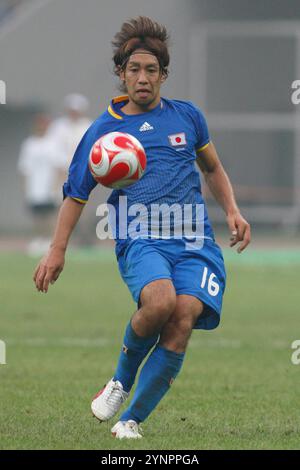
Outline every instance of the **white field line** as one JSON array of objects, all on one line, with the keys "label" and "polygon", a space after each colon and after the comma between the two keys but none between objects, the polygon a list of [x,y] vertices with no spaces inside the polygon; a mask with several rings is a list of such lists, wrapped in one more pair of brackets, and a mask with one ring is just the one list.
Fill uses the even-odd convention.
[{"label": "white field line", "polygon": [[[49,347],[58,347],[71,348],[75,347],[88,348],[105,348],[109,346],[116,346],[116,341],[109,338],[94,338],[94,339],[79,337],[63,337],[52,339],[40,337],[32,338],[28,337],[23,339],[11,338],[6,338],[5,341],[8,348],[11,346],[34,347],[38,348]],[[246,346],[252,347],[250,343],[246,344],[240,340],[236,339],[225,339],[227,338],[209,339],[197,338],[195,333],[195,337],[190,340],[188,348],[196,349],[194,348],[225,349],[241,349]],[[263,343],[263,348],[281,350],[285,350],[290,348],[290,345],[288,341],[280,340],[271,340],[267,343]]]},{"label": "white field line", "polygon": [[18,346],[43,347],[73,347],[94,348],[98,348],[105,347],[114,343],[112,342],[114,341],[104,338],[91,339],[89,338],[61,337],[56,339],[52,339],[40,337],[34,338],[28,338],[20,339],[12,338],[6,339],[7,346]]}]

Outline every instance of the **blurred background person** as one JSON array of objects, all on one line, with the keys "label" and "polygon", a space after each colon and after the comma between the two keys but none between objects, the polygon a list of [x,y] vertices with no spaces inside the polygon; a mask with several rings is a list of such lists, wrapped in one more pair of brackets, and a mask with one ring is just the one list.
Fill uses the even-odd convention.
[{"label": "blurred background person", "polygon": [[[60,148],[61,162],[61,167],[60,178],[56,182],[56,191],[61,193],[63,184],[67,180],[68,170],[78,144],[92,122],[92,121],[87,115],[89,108],[89,101],[84,95],[77,93],[73,93],[66,95],[63,101],[64,115],[53,121],[49,131],[52,137]],[[81,224],[77,225],[75,232],[75,238],[81,246],[89,246],[94,243],[94,230],[90,227],[89,213],[85,213]]]},{"label": "blurred background person", "polygon": [[89,101],[85,96],[75,93],[67,95],[64,99],[64,115],[54,120],[49,130],[51,135],[60,147],[62,154],[62,167],[65,168],[65,173],[63,183],[67,175],[67,172],[76,149],[82,137],[92,122],[90,118],[87,117],[87,113],[89,108]]},{"label": "blurred background person", "polygon": [[32,135],[27,138],[22,144],[18,164],[18,169],[23,178],[23,185],[25,204],[31,215],[35,237],[29,244],[28,249],[29,254],[37,255],[46,251],[49,244],[49,230],[53,230],[53,225],[58,205],[62,198],[61,193],[57,189],[57,182],[61,179],[64,172],[62,163],[63,157],[60,148],[48,132],[51,121],[50,116],[46,114],[38,114],[34,119]]}]

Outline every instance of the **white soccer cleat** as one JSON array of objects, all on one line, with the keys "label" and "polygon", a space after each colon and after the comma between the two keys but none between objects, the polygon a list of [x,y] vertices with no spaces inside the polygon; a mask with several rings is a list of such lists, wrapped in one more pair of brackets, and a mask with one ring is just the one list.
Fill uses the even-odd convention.
[{"label": "white soccer cleat", "polygon": [[126,421],[118,421],[111,430],[112,435],[117,438],[120,439],[126,438],[131,439],[137,439],[142,438],[142,434],[140,434],[141,429],[140,431],[138,424],[133,420],[130,420]]},{"label": "white soccer cleat", "polygon": [[121,382],[111,379],[105,387],[97,393],[92,402],[91,407],[93,415],[101,421],[106,421],[112,418],[119,410],[121,406],[130,394],[124,391]]}]

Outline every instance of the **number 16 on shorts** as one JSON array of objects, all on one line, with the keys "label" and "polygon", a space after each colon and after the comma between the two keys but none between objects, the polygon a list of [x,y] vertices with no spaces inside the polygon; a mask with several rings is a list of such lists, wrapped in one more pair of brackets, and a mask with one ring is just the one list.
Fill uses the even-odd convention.
[{"label": "number 16 on shorts", "polygon": [[214,297],[218,295],[220,288],[220,287],[217,281],[217,276],[212,272],[209,276],[208,273],[208,268],[204,267],[201,283],[201,288],[206,289],[210,295]]}]

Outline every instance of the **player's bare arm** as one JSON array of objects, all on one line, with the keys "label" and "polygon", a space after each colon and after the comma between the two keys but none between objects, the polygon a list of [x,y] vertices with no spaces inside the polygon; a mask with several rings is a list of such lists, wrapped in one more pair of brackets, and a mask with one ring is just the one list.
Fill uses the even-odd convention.
[{"label": "player's bare arm", "polygon": [[49,283],[53,284],[58,278],[63,269],[65,260],[65,254],[70,236],[82,212],[84,205],[71,198],[67,197],[64,201],[60,209],[52,242],[51,243],[49,251],[42,259],[35,270],[33,279],[37,288],[37,290],[45,293],[48,291]]},{"label": "player's bare arm", "polygon": [[224,169],[216,151],[214,144],[211,141],[206,147],[201,150],[197,151],[197,163],[205,178],[205,180],[210,190],[217,201],[226,213],[227,221],[231,233],[230,244],[231,248],[239,242],[239,246],[237,250],[239,254],[247,247],[251,240],[251,230],[249,224],[241,214],[236,202],[232,186],[228,176]]}]

